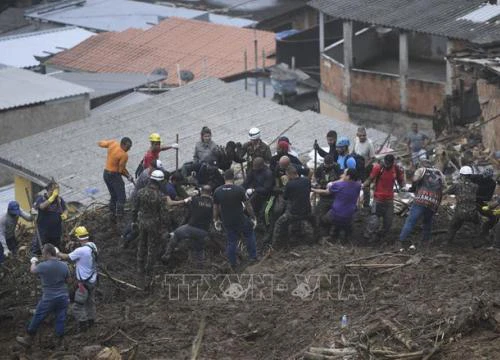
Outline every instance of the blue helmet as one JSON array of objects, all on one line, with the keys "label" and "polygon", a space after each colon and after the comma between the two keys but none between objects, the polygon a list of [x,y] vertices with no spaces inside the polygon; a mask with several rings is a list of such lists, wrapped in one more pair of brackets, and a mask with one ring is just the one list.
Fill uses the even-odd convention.
[{"label": "blue helmet", "polygon": [[350,169],[356,169],[356,165],[357,165],[355,158],[351,157],[349,157],[346,161],[346,167]]},{"label": "blue helmet", "polygon": [[341,147],[348,146],[346,147],[350,146],[350,142],[348,138],[346,137],[340,137],[337,142],[336,145],[336,147]]},{"label": "blue helmet", "polygon": [[16,201],[10,201],[8,204],[8,213],[12,215],[17,216],[20,214],[20,207],[18,202]]}]

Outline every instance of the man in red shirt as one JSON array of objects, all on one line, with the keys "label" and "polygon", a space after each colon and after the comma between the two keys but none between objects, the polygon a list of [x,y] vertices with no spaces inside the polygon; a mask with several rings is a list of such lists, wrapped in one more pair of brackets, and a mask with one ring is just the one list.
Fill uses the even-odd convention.
[{"label": "man in red shirt", "polygon": [[143,159],[143,168],[145,169],[149,168],[153,160],[157,160],[161,151],[172,149],[178,149],[178,145],[179,144],[175,143],[169,146],[161,146],[161,136],[157,133],[152,133],[149,138],[151,144],[150,148],[146,153]]},{"label": "man in red shirt", "polygon": [[[404,187],[404,173],[401,168],[394,164],[395,157],[391,154],[389,154],[384,157],[383,163],[374,165],[369,177],[362,186],[369,187],[372,182],[374,183],[374,200],[372,206],[372,215],[366,228],[365,237],[370,238],[373,233],[377,231],[380,238],[390,230],[392,224],[394,209],[393,204],[394,192],[393,188],[396,181],[400,188]],[[383,225],[382,232],[378,232],[380,216],[383,220]]]}]

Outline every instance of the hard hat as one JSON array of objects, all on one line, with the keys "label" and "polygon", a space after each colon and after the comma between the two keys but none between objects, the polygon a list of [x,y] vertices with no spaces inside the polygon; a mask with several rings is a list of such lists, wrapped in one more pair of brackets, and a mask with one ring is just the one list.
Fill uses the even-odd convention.
[{"label": "hard hat", "polygon": [[160,170],[155,170],[151,173],[150,178],[152,180],[159,181],[163,181],[164,179],[164,172]]},{"label": "hard hat", "polygon": [[341,138],[337,141],[336,146],[337,147],[350,146],[350,142],[348,138],[346,137],[339,137]]},{"label": "hard hat", "polygon": [[473,171],[471,167],[469,166],[465,166],[461,167],[459,172],[461,176],[462,175],[472,175],[473,173]]},{"label": "hard hat", "polygon": [[85,226],[80,226],[76,228],[74,233],[76,237],[80,240],[88,240],[89,238],[89,234]]},{"label": "hard hat", "polygon": [[355,158],[351,157],[349,157],[346,162],[346,164],[347,168],[352,169],[356,169],[356,164],[357,166]]},{"label": "hard hat", "polygon": [[16,201],[10,201],[8,204],[8,213],[15,216],[19,216],[20,214],[20,207],[18,202]]},{"label": "hard hat", "polygon": [[249,130],[249,136],[250,140],[255,140],[260,139],[260,130],[258,128],[254,127]]},{"label": "hard hat", "polygon": [[151,142],[161,142],[161,138],[159,134],[157,133],[152,133],[151,135],[150,133],[149,140]]}]

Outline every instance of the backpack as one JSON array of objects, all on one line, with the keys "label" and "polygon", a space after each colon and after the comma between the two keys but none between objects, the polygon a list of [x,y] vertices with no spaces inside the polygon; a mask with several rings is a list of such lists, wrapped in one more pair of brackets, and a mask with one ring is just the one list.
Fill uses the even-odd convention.
[{"label": "backpack", "polygon": [[143,158],[137,167],[135,171],[135,177],[136,179],[140,176],[144,169],[144,160]]}]

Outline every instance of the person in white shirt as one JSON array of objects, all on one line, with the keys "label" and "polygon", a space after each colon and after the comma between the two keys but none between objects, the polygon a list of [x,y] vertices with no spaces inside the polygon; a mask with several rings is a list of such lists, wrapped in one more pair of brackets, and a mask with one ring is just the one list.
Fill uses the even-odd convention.
[{"label": "person in white shirt", "polygon": [[[373,160],[375,159],[375,151],[373,143],[367,136],[366,129],[363,127],[359,127],[357,130],[357,134],[354,141],[353,152],[363,157],[365,161],[365,171],[363,174],[359,174],[359,178],[360,178],[362,182],[368,177],[371,171],[372,167]],[[363,208],[369,208],[370,204],[370,186],[366,187],[363,187]]]},{"label": "person in white shirt", "polygon": [[83,332],[94,325],[96,314],[95,293],[97,282],[97,249],[95,244],[90,241],[90,237],[87,230],[84,226],[80,226],[75,229],[75,236],[82,245],[67,255],[58,251],[58,257],[64,260],[70,260],[76,264],[75,274],[78,285],[76,292],[84,293],[87,292],[87,296],[83,296],[83,299],[75,294],[75,301],[73,310],[73,314],[78,323],[78,328],[79,332]]}]

